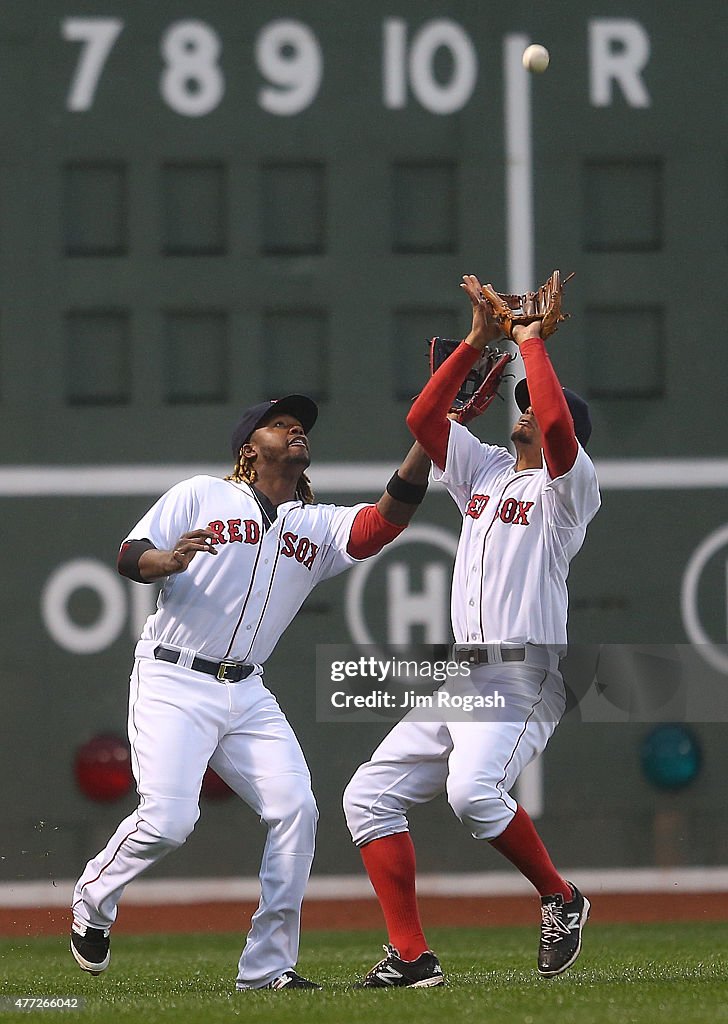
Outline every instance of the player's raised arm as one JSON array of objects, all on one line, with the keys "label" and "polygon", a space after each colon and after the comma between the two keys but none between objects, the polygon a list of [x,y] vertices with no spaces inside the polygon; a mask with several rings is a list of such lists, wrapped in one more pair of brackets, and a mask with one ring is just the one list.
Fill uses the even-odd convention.
[{"label": "player's raised arm", "polygon": [[542,434],[544,455],[550,476],[556,478],[565,475],[572,467],[576,459],[578,448],[572,415],[562,388],[545,347],[545,343],[540,336],[541,322],[537,321],[527,326],[513,328],[513,338],[518,346],[524,362],[530,404]]},{"label": "player's raised arm", "polygon": [[431,462],[429,456],[417,441],[409,451],[399,468],[392,477],[378,502],[361,510],[354,520],[347,550],[350,555],[357,558],[369,557],[393,540],[406,528],[426,493]]},{"label": "player's raised arm", "polygon": [[489,305],[483,295],[480,281],[473,275],[464,275],[461,287],[467,294],[472,304],[472,324],[470,332],[461,344],[437,370],[413,404],[407,417],[407,423],[413,434],[438,467],[444,470],[446,458],[450,426],[448,415],[454,400],[464,380],[489,343],[501,336],[501,329],[492,317]]}]

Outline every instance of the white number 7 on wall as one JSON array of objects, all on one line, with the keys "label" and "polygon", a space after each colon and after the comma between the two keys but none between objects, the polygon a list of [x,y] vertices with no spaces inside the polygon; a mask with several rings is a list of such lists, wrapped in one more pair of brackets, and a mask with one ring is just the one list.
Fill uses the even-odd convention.
[{"label": "white number 7 on wall", "polygon": [[84,111],[90,109],[93,103],[97,85],[110,52],[123,27],[123,21],[115,18],[66,18],[61,23],[61,33],[64,40],[83,43],[66,102],[67,108],[72,111]]}]

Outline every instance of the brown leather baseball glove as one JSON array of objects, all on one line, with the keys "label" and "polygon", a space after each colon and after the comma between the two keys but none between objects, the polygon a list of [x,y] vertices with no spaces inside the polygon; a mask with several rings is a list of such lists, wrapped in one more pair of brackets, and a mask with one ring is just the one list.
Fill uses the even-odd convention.
[{"label": "brown leather baseball glove", "polygon": [[541,335],[545,340],[558,329],[558,324],[568,318],[570,314],[562,312],[561,307],[563,288],[567,282],[575,276],[573,272],[562,282],[559,270],[555,270],[543,285],[535,292],[527,292],[523,294],[509,294],[497,292],[490,283],[483,286],[483,293],[492,308],[493,315],[507,337],[513,338],[513,327],[520,325],[524,326],[538,320],[542,322]]},{"label": "brown leather baseball glove", "polygon": [[[460,423],[467,423],[485,411],[497,395],[499,386],[505,374],[506,366],[516,355],[486,346],[481,355],[464,381],[451,407],[450,411]],[[432,375],[455,349],[461,344],[461,340],[436,337],[429,341],[430,371]]]}]

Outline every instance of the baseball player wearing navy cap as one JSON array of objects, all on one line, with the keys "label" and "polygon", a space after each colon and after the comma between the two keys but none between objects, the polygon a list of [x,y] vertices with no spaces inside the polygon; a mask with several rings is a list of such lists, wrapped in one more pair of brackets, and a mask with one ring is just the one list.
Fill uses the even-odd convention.
[{"label": "baseball player wearing navy cap", "polygon": [[110,964],[109,936],[125,886],[147,868],[184,843],[199,817],[199,791],[208,765],[261,817],[268,830],[260,874],[261,896],[238,967],[237,989],[308,989],[320,987],[296,974],[301,906],[313,856],[317,813],[308,767],[293,730],[264,680],[262,665],[314,586],[377,552],[405,528],[426,491],[430,458],[415,444],[376,505],[335,506],[315,503],[306,473],[310,460],[308,435],[317,420],[317,406],[306,396],[291,395],[246,409],[232,433],[234,468],[229,477],[197,476],[177,484],[161,497],[131,530],[121,547],[117,566],[122,575],[140,582],[163,581],[156,612],[148,618],[136,648],[130,688],[129,727],[132,763],[140,799],[139,807],[121,823],[104,849],[89,862],[74,889],[71,951],[82,970],[100,975]]},{"label": "baseball player wearing navy cap", "polygon": [[415,710],[398,723],[348,784],[344,799],[347,822],[381,904],[389,934],[388,954],[366,974],[363,987],[407,986],[428,987],[443,983],[443,970],[424,937],[415,894],[415,851],[408,831],[407,810],[446,791],[450,806],[476,839],[487,840],[530,880],[541,897],[542,921],[537,971],[548,978],[568,970],[580,953],[582,929],[589,914],[589,901],[556,870],[526,811],[509,794],[522,769],[544,749],[564,711],[567,699],[558,664],[567,642],[567,577],[570,561],[582,545],[588,524],[601,505],[595,470],[585,450],[591,429],[588,407],[580,397],[560,385],[540,336],[540,321],[512,330],[527,372],[515,391],[521,414],[512,431],[515,457],[505,448],[481,443],[466,427],[447,418],[454,397],[487,343],[500,335],[477,277],[465,276],[463,286],[473,305],[473,326],[467,338],[437,370],[411,408],[407,423],[433,461],[433,477],[445,483],[463,518],[454,569],[451,606],[455,658],[470,665],[472,686],[484,697],[498,692],[505,701],[505,711],[461,721],[431,721]]}]

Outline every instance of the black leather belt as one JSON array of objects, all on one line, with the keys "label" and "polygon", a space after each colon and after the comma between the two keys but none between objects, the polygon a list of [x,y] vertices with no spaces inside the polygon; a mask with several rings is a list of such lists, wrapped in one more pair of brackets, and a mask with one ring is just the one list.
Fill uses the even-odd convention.
[{"label": "black leather belt", "polygon": [[[189,667],[196,671],[202,672],[215,677],[218,681],[235,683],[244,680],[255,671],[255,666],[234,661],[216,661],[199,656],[196,656]],[[155,659],[174,664],[178,664],[183,652],[160,645],[153,650]]]},{"label": "black leather belt", "polygon": [[[488,647],[484,646],[453,645],[453,659],[458,662],[466,662],[472,664],[481,664],[496,663],[496,659],[490,660]],[[501,647],[499,651],[500,657],[497,661],[504,662],[523,662],[526,658],[526,647],[513,648],[509,647]]]}]

